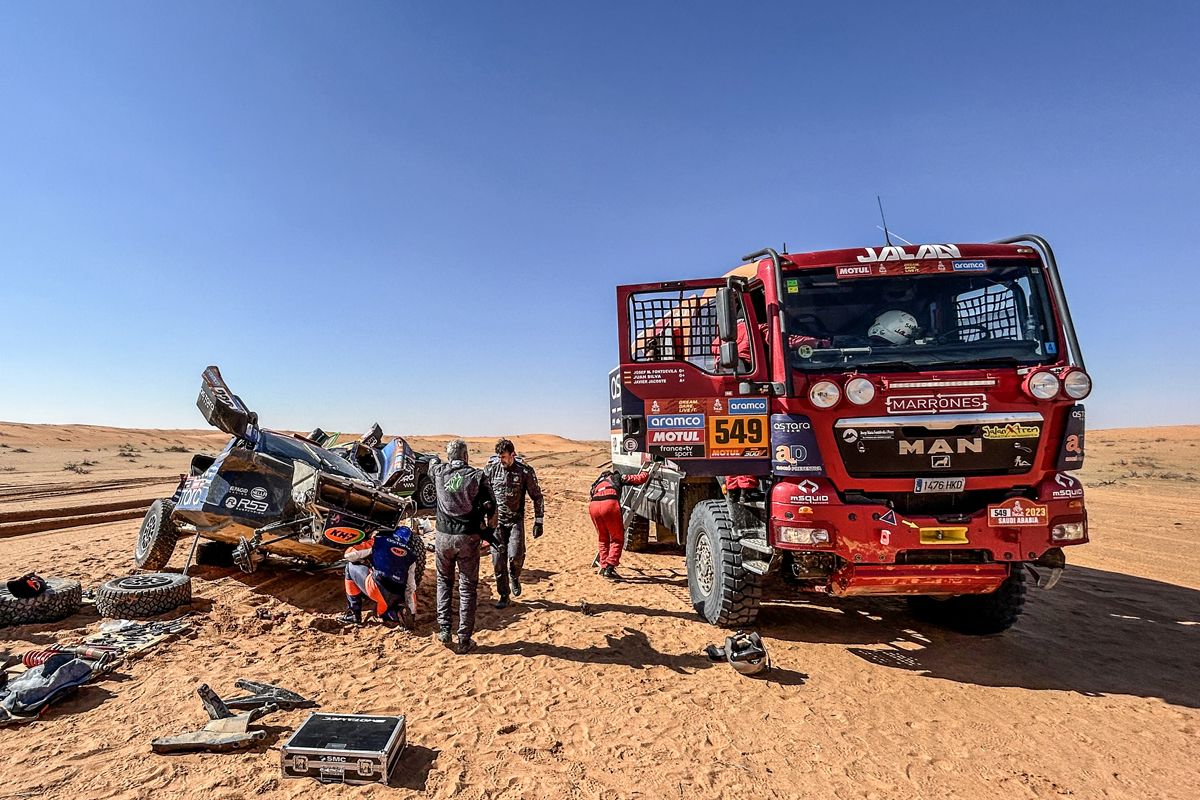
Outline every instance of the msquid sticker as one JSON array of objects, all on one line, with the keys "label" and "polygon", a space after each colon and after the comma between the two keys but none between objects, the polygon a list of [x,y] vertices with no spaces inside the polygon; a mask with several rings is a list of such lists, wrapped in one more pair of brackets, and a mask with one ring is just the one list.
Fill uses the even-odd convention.
[{"label": "msquid sticker", "polygon": [[1022,498],[1012,498],[1000,504],[988,506],[988,521],[989,527],[1046,526],[1048,518],[1048,507]]}]

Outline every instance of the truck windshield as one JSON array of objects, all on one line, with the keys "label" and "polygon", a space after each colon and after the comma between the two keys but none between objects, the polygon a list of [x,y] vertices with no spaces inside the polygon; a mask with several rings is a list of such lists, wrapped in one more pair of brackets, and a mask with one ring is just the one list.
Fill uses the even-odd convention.
[{"label": "truck windshield", "polygon": [[[932,366],[950,367],[989,364],[1036,364],[1054,361],[1059,349],[1041,267],[1022,261],[980,260],[935,266],[947,271],[930,271],[923,266],[919,274],[877,275],[846,277],[851,268],[809,270],[786,273],[784,298],[789,333],[788,352],[792,366],[806,371],[847,368],[914,369]],[[908,265],[891,267],[898,274]]]}]

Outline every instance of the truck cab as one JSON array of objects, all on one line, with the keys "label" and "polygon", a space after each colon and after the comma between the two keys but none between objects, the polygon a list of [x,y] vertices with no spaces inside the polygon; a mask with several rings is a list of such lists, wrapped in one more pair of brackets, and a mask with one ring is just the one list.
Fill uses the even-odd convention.
[{"label": "truck cab", "polygon": [[763,598],[802,590],[843,595],[908,595],[916,612],[968,633],[994,633],[1012,626],[1024,607],[1027,571],[1045,588],[1054,585],[1065,565],[1064,548],[1088,541],[1082,484],[1070,474],[1084,463],[1084,399],[1091,390],[1051,247],[1042,237],[1027,235],[989,244],[935,244],[873,247],[790,254],[764,249],[721,277],[617,287],[620,366],[609,375],[612,461],[626,473],[657,463],[651,483],[627,497],[631,548],[646,542],[652,522],[660,539],[672,539],[685,548],[691,598],[698,613],[713,624],[743,626],[753,622]]}]

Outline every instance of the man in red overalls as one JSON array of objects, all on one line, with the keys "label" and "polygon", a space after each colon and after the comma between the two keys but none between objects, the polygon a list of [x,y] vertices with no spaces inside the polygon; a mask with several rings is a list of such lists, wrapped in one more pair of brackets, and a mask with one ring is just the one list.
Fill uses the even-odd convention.
[{"label": "man in red overalls", "polygon": [[645,484],[650,474],[645,469],[634,475],[624,476],[610,469],[602,472],[592,485],[590,492],[589,513],[598,533],[598,554],[595,564],[599,566],[599,575],[611,580],[620,580],[615,570],[619,563],[624,541],[624,522],[620,503],[622,486],[627,485],[635,486]]}]

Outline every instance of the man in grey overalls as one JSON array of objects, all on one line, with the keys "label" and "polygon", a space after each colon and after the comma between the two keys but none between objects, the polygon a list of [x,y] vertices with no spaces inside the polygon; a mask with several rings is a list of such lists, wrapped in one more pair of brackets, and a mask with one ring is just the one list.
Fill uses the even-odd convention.
[{"label": "man in grey overalls", "polygon": [[451,637],[451,596],[456,570],[458,574],[459,615],[457,651],[462,654],[472,649],[477,597],[481,536],[491,538],[496,506],[493,494],[483,471],[469,466],[467,446],[460,438],[448,442],[446,450],[448,462],[432,464],[428,471],[435,483],[437,499],[436,572],[437,612],[440,642],[449,645]]},{"label": "man in grey overalls", "polygon": [[525,560],[525,499],[526,493],[534,502],[534,523],[532,534],[535,539],[543,534],[544,500],[534,469],[516,456],[514,444],[506,438],[500,438],[495,445],[496,455],[488,461],[485,471],[496,500],[498,517],[496,533],[497,545],[491,552],[499,599],[495,607],[504,608],[509,605],[510,585],[512,595],[521,596],[520,574]]}]

